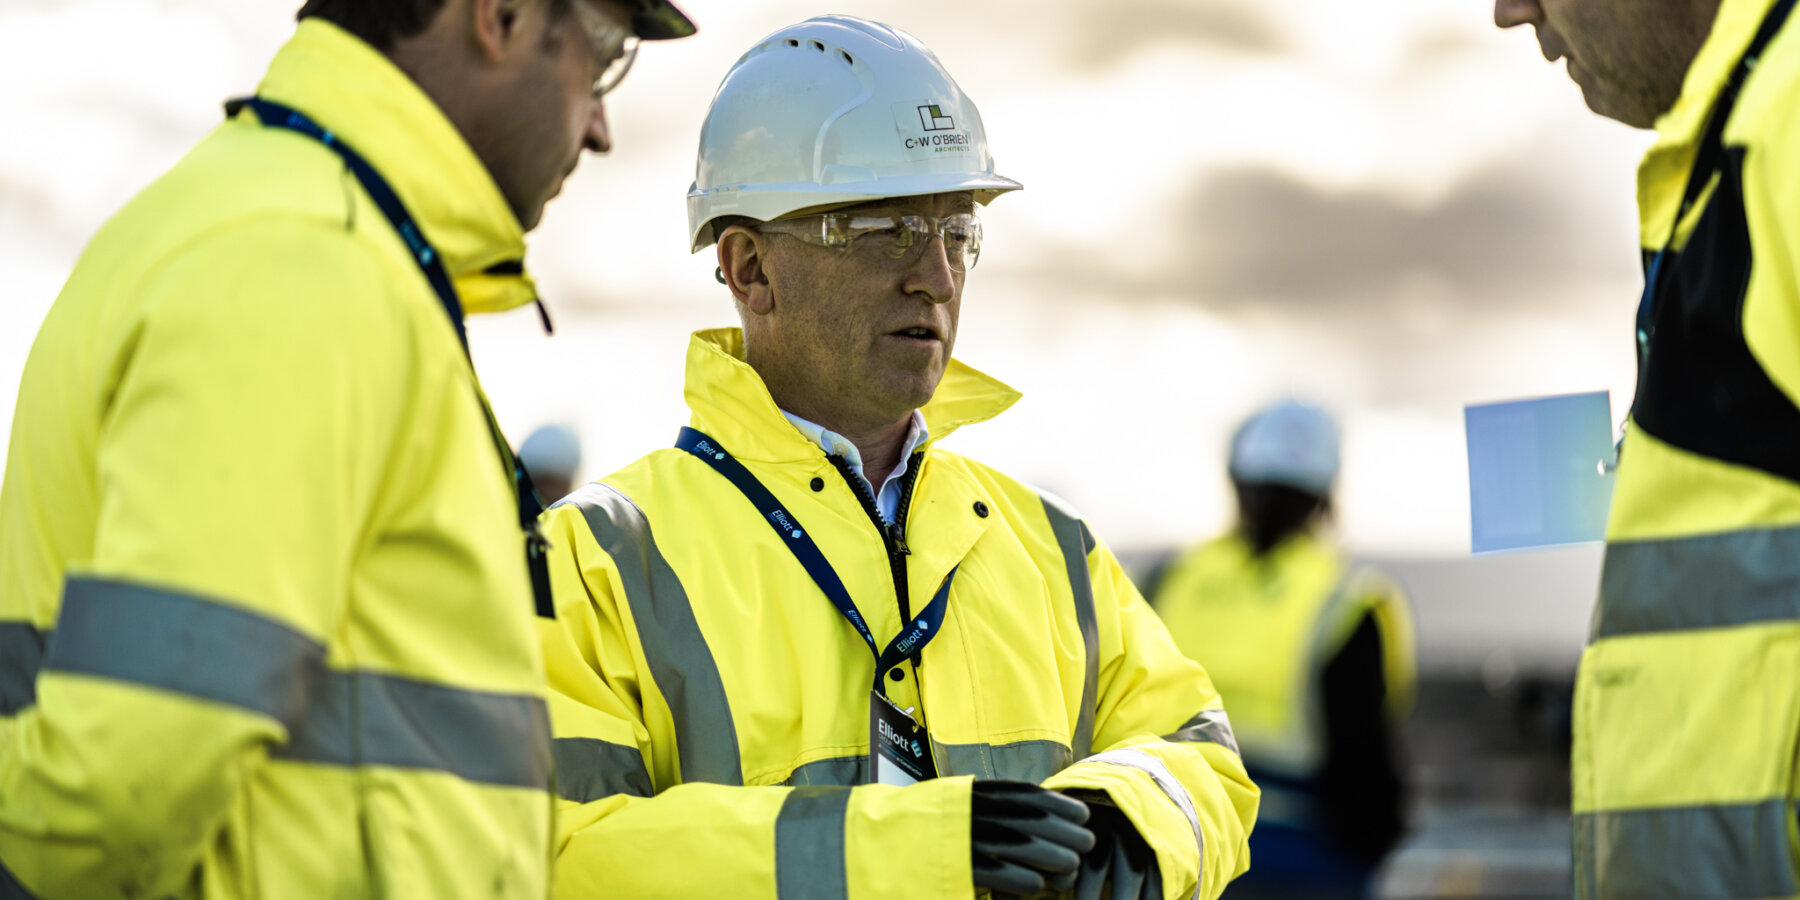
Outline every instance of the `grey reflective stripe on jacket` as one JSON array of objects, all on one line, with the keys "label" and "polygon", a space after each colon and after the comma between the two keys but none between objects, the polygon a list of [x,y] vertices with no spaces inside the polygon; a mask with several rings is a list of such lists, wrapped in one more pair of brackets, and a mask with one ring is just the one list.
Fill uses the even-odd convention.
[{"label": "grey reflective stripe on jacket", "polygon": [[524,787],[548,787],[550,767],[550,737],[547,705],[537,696],[467,690],[380,672],[327,669],[324,645],[285,624],[237,606],[164,588],[98,578],[69,578],[56,631],[43,665],[44,671],[77,674],[147,687],[267,715],[288,729],[288,742],[271,748],[271,758],[346,766],[378,765],[443,771],[473,782]]},{"label": "grey reflective stripe on jacket", "polygon": [[[1135,769],[1147,773],[1169,799],[1185,816],[1193,831],[1197,860],[1204,860],[1204,837],[1194,803],[1186,788],[1160,760],[1144,751],[1133,748],[1120,748],[1087,758],[1084,762],[1097,762]],[[1198,885],[1193,896],[1196,900],[1201,896]]]},{"label": "grey reflective stripe on jacket", "polygon": [[1225,709],[1213,709],[1198,713],[1173,732],[1162,737],[1168,742],[1212,743],[1226,747],[1236,754],[1240,752]]},{"label": "grey reflective stripe on jacket", "polygon": [[1638,809],[1576,814],[1573,821],[1578,896],[1607,900],[1645,900],[1649,898],[1680,898],[1684,900],[1740,900],[1793,897],[1800,889],[1796,883],[1794,853],[1791,843],[1792,806],[1786,798],[1753,803]]},{"label": "grey reflective stripe on jacket", "polygon": [[1096,611],[1087,556],[1097,544],[1087,526],[1052,495],[1041,494],[1042,503],[1065,562],[1066,572],[1074,600],[1075,610],[1084,645],[1085,667],[1082,698],[1072,745],[1074,757],[1081,758],[1091,754],[1097,703],[1099,650]]},{"label": "grey reflective stripe on jacket", "polygon": [[1774,621],[1800,619],[1800,527],[1732,532],[1657,540],[1618,542],[1607,545],[1601,584],[1601,599],[1592,622],[1592,639],[1677,630],[1732,627]]},{"label": "grey reflective stripe on jacket", "polygon": [[0,623],[0,716],[13,715],[35,703],[35,683],[51,632],[41,630],[29,622],[8,621]]},{"label": "grey reflective stripe on jacket", "polygon": [[850,796],[849,787],[795,787],[785,799],[775,822],[775,863],[778,900],[844,900],[848,895],[845,847],[845,816]]},{"label": "grey reflective stripe on jacket", "polygon": [[637,748],[586,737],[555,738],[553,748],[558,795],[566,800],[585,803],[620,794],[638,797],[651,797],[654,793],[653,784],[642,756]]},{"label": "grey reflective stripe on jacket", "polygon": [[637,626],[637,634],[654,679],[669,706],[675,730],[682,781],[740,785],[743,781],[737,734],[718,666],[699,627],[685,589],[658,549],[645,514],[633,501],[611,485],[595,482],[583,486],[554,506],[573,505],[582,513],[598,545],[612,559]]}]

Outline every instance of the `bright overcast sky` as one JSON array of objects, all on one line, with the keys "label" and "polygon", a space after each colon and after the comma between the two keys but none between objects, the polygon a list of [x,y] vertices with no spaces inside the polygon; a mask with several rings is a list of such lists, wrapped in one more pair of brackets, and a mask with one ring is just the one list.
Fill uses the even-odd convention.
[{"label": "bright overcast sky", "polygon": [[[610,108],[616,152],[586,161],[533,237],[530,265],[558,322],[557,336],[545,339],[529,310],[473,324],[479,372],[515,441],[546,420],[574,424],[586,440],[585,474],[595,478],[672,439],[686,417],[679,391],[687,332],[736,321],[707,254],[686,254],[684,193],[693,176],[694,143],[711,93],[732,61],[765,33],[818,12],[846,12],[887,21],[930,44],[981,110],[1000,172],[1027,185],[984,211],[988,243],[966,289],[957,356],[1023,390],[1025,399],[998,420],[957,433],[950,445],[1068,497],[1119,547],[1191,541],[1228,521],[1222,449],[1234,422],[1257,404],[1292,391],[1337,408],[1347,431],[1339,529],[1352,548],[1387,555],[1454,555],[1468,551],[1463,403],[1610,388],[1616,418],[1630,400],[1630,316],[1637,290],[1632,173],[1647,136],[1592,117],[1560,68],[1544,63],[1529,32],[1496,32],[1488,5],[1437,0],[1390,0],[1375,7],[1324,0],[1092,0],[1051,4],[995,0],[855,0],[832,4],[691,0],[699,37],[646,48]],[[0,423],[7,423],[29,341],[84,243],[106,217],[218,122],[220,100],[253,89],[269,57],[291,31],[292,0],[5,0],[0,15],[0,235]]]}]

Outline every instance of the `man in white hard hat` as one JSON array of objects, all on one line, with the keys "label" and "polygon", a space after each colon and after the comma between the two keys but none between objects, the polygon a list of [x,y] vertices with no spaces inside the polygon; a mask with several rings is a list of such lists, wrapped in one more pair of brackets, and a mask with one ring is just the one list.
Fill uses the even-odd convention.
[{"label": "man in white hard hat", "polygon": [[1403,833],[1403,782],[1394,733],[1414,694],[1413,638],[1409,612],[1398,586],[1372,570],[1351,567],[1322,533],[1339,467],[1338,427],[1322,408],[1289,400],[1264,408],[1244,422],[1230,442],[1229,472],[1237,500],[1238,522],[1232,532],[1196,548],[1175,561],[1154,592],[1154,604],[1184,654],[1203,660],[1230,701],[1246,768],[1264,792],[1261,819],[1250,843],[1255,866],[1228,894],[1228,898],[1361,898],[1369,895],[1374,870]]},{"label": "man in white hard hat", "polygon": [[574,493],[545,515],[560,619],[544,623],[561,798],[558,886],[568,897],[935,898],[1073,890],[1081,898],[1214,897],[1248,864],[1243,847],[1257,806],[1218,697],[1200,666],[1182,657],[1104,544],[1060,502],[938,445],[957,429],[1000,414],[1019,394],[951,358],[965,279],[982,249],[978,208],[1019,184],[996,175],[978,111],[929,50],[909,34],[862,19],[827,15],[778,31],[756,44],[728,72],[706,119],[689,206],[694,249],[715,245],[720,270],[744,327],[699,332],[689,345],[686,395],[693,417],[678,442]]}]

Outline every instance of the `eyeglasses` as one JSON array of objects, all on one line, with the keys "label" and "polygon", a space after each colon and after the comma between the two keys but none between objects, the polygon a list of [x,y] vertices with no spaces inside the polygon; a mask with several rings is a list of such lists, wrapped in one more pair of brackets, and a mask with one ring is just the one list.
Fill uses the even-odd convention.
[{"label": "eyeglasses", "polygon": [[590,42],[599,71],[593,85],[593,97],[597,99],[616,88],[632,66],[639,46],[639,39],[630,26],[618,22],[596,8],[587,0],[574,0],[573,5]]},{"label": "eyeglasses", "polygon": [[827,213],[763,223],[754,227],[759,231],[788,234],[814,246],[831,247],[874,264],[908,266],[918,261],[935,236],[942,240],[948,264],[953,271],[965,272],[974,267],[979,257],[982,234],[981,223],[974,213],[959,213],[940,218],[920,215],[860,215],[848,213]]}]

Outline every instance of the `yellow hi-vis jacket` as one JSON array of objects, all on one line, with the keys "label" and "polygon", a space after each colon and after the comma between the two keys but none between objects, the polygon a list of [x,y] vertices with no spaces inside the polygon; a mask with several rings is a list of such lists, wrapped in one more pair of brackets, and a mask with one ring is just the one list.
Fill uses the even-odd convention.
[{"label": "yellow hi-vis jacket", "polygon": [[[1795,841],[1794,800],[1800,780],[1800,387],[1800,59],[1800,15],[1795,15],[1760,56],[1724,126],[1721,176],[1681,222],[1670,258],[1669,292],[1656,298],[1655,325],[1618,471],[1600,597],[1577,679],[1573,763],[1575,883],[1581,899],[1800,898],[1800,842]],[[1657,138],[1638,170],[1642,241],[1647,257],[1664,247],[1711,109],[1772,5],[1770,0],[1723,0],[1709,36],[1686,74],[1679,100],[1657,123]]]},{"label": "yellow hi-vis jacket", "polygon": [[[262,126],[247,113],[223,125],[106,224],[86,250],[44,323],[25,368],[0,500],[0,863],[0,894],[79,899],[127,898],[545,897],[553,820],[548,719],[532,598],[514,496],[479,402],[477,383],[447,316],[402,241],[331,150],[299,134]],[[439,252],[469,308],[488,309],[528,302],[535,293],[519,272],[523,232],[484,167],[429,97],[380,54],[334,26],[309,18],[275,58],[258,93],[317,118],[384,173]]]},{"label": "yellow hi-vis jacket", "polygon": [[[1409,710],[1416,687],[1413,628],[1404,597],[1397,584],[1370,569],[1349,570],[1338,551],[1309,534],[1291,536],[1260,559],[1240,536],[1226,535],[1193,548],[1174,561],[1155,591],[1154,605],[1183,654],[1202,660],[1222,696],[1229,699],[1234,732],[1250,770],[1303,782],[1318,776],[1327,748],[1319,684],[1321,672],[1364,618],[1372,615],[1381,636],[1383,681],[1387,691],[1383,707],[1394,725]],[[1284,798],[1265,782],[1261,819],[1303,825],[1308,815],[1301,798]]]},{"label": "yellow hi-vis jacket", "polygon": [[[561,897],[952,898],[973,896],[970,847],[970,778],[1003,778],[1106,791],[1155,850],[1168,898],[1215,897],[1247,864],[1245,840],[1257,806],[1218,697],[1201,667],[1184,658],[1104,545],[1057,502],[993,470],[934,446],[959,426],[993,417],[1019,397],[1011,389],[954,361],[924,413],[932,437],[903,508],[904,568],[911,610],[922,610],[951,569],[959,565],[941,627],[914,664],[895,666],[886,693],[899,707],[916,709],[928,725],[940,778],[904,787],[863,784],[875,657],[750,503],[727,479],[682,449],[658,450],[606,479],[582,488],[545,513],[560,620],[544,622],[561,797],[556,890]],[[742,355],[741,334],[730,329],[697,333],[689,350],[686,394],[695,427],[719,441],[793,513],[832,564],[882,647],[903,624],[888,545],[847,481],[818,447],[789,424]]]}]

